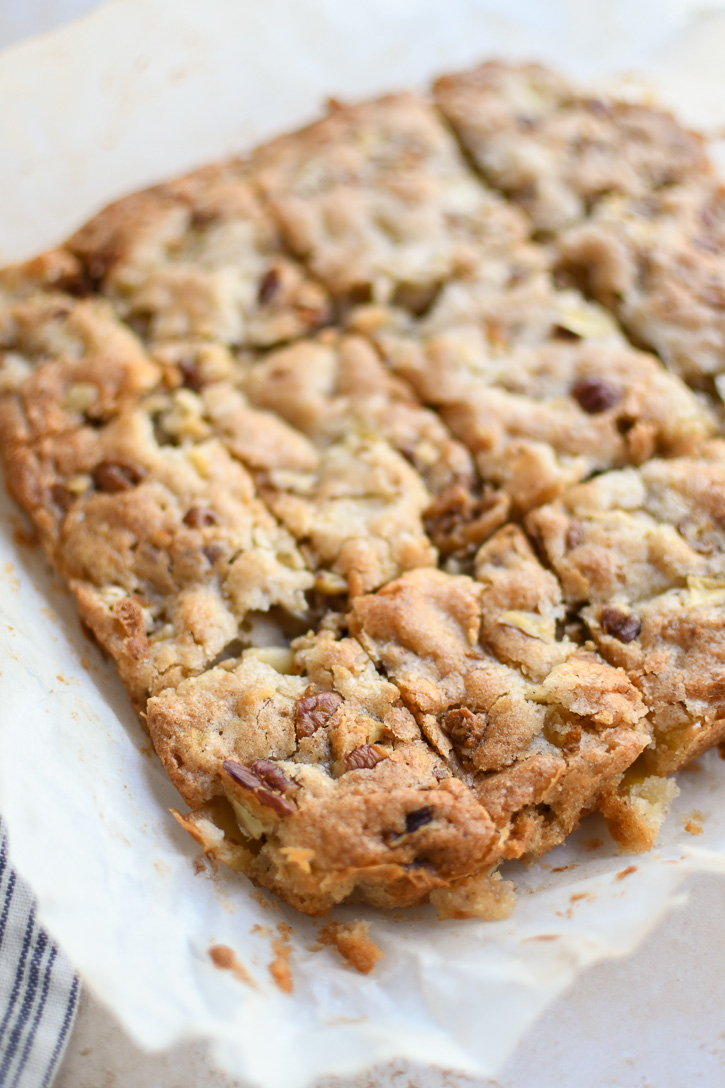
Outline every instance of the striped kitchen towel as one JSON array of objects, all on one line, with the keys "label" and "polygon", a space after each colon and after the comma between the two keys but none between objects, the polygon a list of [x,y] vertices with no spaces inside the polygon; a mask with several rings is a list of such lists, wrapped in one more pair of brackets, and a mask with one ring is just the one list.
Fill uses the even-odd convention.
[{"label": "striped kitchen towel", "polygon": [[79,982],[69,964],[36,921],[36,907],[30,891],[8,864],[7,840],[0,820],[0,1088],[50,1088],[72,1029],[79,992]]}]

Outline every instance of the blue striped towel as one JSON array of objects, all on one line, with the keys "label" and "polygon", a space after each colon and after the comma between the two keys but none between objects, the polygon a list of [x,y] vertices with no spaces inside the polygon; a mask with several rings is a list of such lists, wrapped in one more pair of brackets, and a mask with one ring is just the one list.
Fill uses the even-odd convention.
[{"label": "blue striped towel", "polygon": [[0,820],[0,1088],[49,1088],[59,1066],[74,1021],[80,983],[69,964],[36,921],[36,906],[30,891],[9,865],[5,832]]}]

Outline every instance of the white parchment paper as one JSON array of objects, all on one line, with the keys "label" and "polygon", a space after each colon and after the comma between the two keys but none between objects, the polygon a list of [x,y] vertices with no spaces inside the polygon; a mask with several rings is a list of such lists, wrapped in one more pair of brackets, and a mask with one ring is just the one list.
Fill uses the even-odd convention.
[{"label": "white parchment paper", "polygon": [[[341,909],[336,917],[367,917],[384,955],[373,976],[362,978],[343,966],[331,950],[311,951],[317,924],[257,893],[232,873],[195,870],[196,847],[167,814],[179,800],[154,758],[113,671],[83,635],[69,597],[19,530],[20,518],[4,495],[0,500],[0,807],[9,829],[12,860],[36,890],[42,918],[91,986],[142,1045],[158,1049],[185,1038],[208,1038],[218,1064],[261,1088],[300,1088],[326,1073],[346,1074],[395,1056],[481,1075],[493,1075],[538,1013],[589,963],[630,952],[675,901],[684,876],[698,868],[725,872],[725,766],[714,752],[680,776],[681,793],[652,856],[621,857],[595,820],[536,868],[511,870],[520,892],[516,913],[504,923],[437,923],[427,911],[389,914]],[[498,0],[362,0],[350,5],[328,0],[118,0],[65,30],[16,48],[0,58],[0,262],[21,259],[59,240],[110,198],[232,151],[315,116],[325,96],[353,97],[420,84],[435,74],[491,54],[542,58],[588,80],[637,71],[690,121],[715,128],[725,122],[722,62],[725,26],[720,4]],[[289,924],[293,994],[282,994],[267,971],[280,923]],[[214,967],[207,950],[214,944],[229,945],[254,982]],[[637,82],[616,76],[621,88]]]}]

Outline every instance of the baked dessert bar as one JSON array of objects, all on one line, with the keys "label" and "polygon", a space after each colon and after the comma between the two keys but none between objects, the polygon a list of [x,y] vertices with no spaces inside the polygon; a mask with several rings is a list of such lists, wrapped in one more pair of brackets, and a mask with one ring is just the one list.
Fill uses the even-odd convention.
[{"label": "baked dessert bar", "polygon": [[[314,582],[294,541],[258,498],[252,476],[215,435],[197,426],[193,413],[186,413],[182,372],[170,373],[147,353],[133,332],[121,324],[105,301],[76,299],[51,292],[5,306],[2,318],[3,357],[0,426],[7,477],[12,492],[36,523],[49,558],[73,590],[83,619],[115,661],[137,707],[142,710],[148,694],[208,665],[255,615],[279,606],[295,617],[306,614],[305,592]],[[267,414],[257,422],[282,432],[285,424]]]},{"label": "baked dessert bar", "polygon": [[106,208],[68,241],[67,248],[80,262],[90,286],[110,298],[120,316],[153,339],[207,338],[226,344],[266,347],[295,337],[330,321],[331,303],[326,291],[283,249],[275,221],[259,200],[242,164],[232,163],[205,168],[188,177],[136,194]]},{"label": "baked dessert bar", "polygon": [[342,306],[370,300],[393,301],[413,311],[425,309],[440,284],[473,269],[482,261],[507,260],[509,246],[527,236],[528,226],[516,209],[477,181],[466,166],[453,137],[431,106],[420,97],[402,93],[348,108],[334,108],[325,120],[274,142],[256,153],[252,171],[278,222],[290,250],[316,274]]},{"label": "baked dessert bar", "polygon": [[585,285],[585,289],[613,310],[632,338],[657,352],[667,367],[698,388],[716,389],[725,368],[723,305],[725,301],[725,194],[719,185],[702,183],[675,187],[634,200],[614,195],[601,202],[590,219],[561,235],[561,269]]},{"label": "baked dessert bar", "polygon": [[667,461],[653,460],[639,468],[603,474],[564,493],[556,503],[531,513],[527,524],[559,578],[567,605],[578,609],[602,656],[625,671],[645,697],[656,744],[643,755],[641,767],[659,774],[670,774],[725,737],[722,697],[724,649],[725,558],[722,515],[725,499],[725,444],[716,442],[703,446],[695,457]]},{"label": "baked dessert bar", "polygon": [[554,632],[562,604],[556,579],[540,567],[520,530],[511,526],[485,546],[478,565],[478,580],[429,568],[416,570],[352,601],[347,638],[326,630],[295,642],[291,659],[282,661],[255,650],[149,700],[148,723],[155,746],[192,813],[180,819],[209,853],[247,873],[301,909],[316,914],[349,897],[384,907],[414,905],[430,895],[443,917],[482,912],[492,917],[509,912],[511,891],[487,875],[502,859],[539,854],[562,841],[583,815],[616,791],[623,772],[651,741],[645,701],[623,671]]},{"label": "baked dessert bar", "polygon": [[434,86],[434,98],[485,179],[524,207],[538,232],[556,232],[586,217],[604,195],[614,192],[629,197],[648,196],[673,185],[694,182],[713,172],[702,137],[685,129],[667,112],[645,104],[613,100],[573,86],[568,80],[538,64],[513,64],[494,60],[467,72],[441,77]]},{"label": "baked dessert bar", "polygon": [[[71,587],[85,623],[112,658],[188,811],[176,816],[208,853],[313,915],[347,900],[394,908],[432,901],[441,917],[502,917],[512,909],[513,888],[497,871],[503,861],[539,856],[565,839],[587,813],[599,809],[627,849],[650,847],[677,787],[667,776],[725,735],[719,711],[725,463],[710,355],[721,334],[712,300],[696,311],[703,327],[684,337],[690,303],[669,307],[670,325],[656,317],[676,256],[717,192],[703,142],[657,109],[592,99],[539,67],[495,64],[437,82],[434,102],[406,93],[347,108],[333,102],[328,118],[250,154],[118,201],[51,253],[0,272],[0,448],[10,489],[37,526],[46,554]],[[683,292],[718,270],[714,240],[701,264],[688,240],[693,275]]]},{"label": "baked dessert bar", "polygon": [[500,288],[475,280],[446,285],[430,311],[419,320],[392,310],[371,309],[353,315],[352,320],[374,338],[392,371],[407,379],[425,403],[435,407],[453,434],[472,452],[482,478],[508,494],[515,517],[555,497],[562,489],[596,471],[641,462],[658,453],[688,453],[714,430],[714,417],[683,382],[663,368],[658,358],[633,348],[620,333],[607,311],[583,298],[575,289],[557,290],[550,274],[537,271]]}]

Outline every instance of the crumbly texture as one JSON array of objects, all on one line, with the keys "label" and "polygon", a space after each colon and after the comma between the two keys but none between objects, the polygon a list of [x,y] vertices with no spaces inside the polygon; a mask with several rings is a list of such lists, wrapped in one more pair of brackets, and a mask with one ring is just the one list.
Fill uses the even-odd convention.
[{"label": "crumbly texture", "polygon": [[274,221],[261,204],[242,164],[233,163],[204,169],[185,178],[130,196],[108,207],[68,240],[67,249],[79,259],[89,283],[112,299],[119,314],[154,339],[209,338],[226,344],[266,346],[292,339],[329,321],[332,303],[323,287],[283,251]]},{"label": "crumbly texture", "polygon": [[646,699],[656,744],[643,755],[642,766],[647,773],[670,774],[725,737],[725,719],[722,713],[722,674],[725,651],[723,608],[725,604],[725,558],[722,517],[725,494],[725,445],[713,442],[696,458],[649,462],[640,469],[604,474],[569,491],[555,504],[532,513],[528,523],[560,579],[567,602],[578,609],[603,657],[625,670]]},{"label": "crumbly texture", "polygon": [[725,389],[721,383],[725,365],[725,192],[717,183],[676,186],[638,199],[611,197],[602,202],[588,221],[564,233],[560,239],[561,266],[615,313],[632,336],[658,353],[667,367],[697,387]]},{"label": "crumbly texture", "polygon": [[3,315],[4,366],[1,371],[0,425],[7,476],[13,494],[34,519],[50,559],[73,590],[83,619],[115,661],[137,707],[143,709],[147,695],[206,667],[247,629],[255,616],[278,605],[294,618],[306,615],[305,593],[314,582],[294,541],[258,498],[251,475],[211,429],[196,424],[201,413],[200,395],[182,385],[183,373],[170,374],[145,352],[138,338],[119,322],[105,302],[54,295],[30,297],[6,308]]},{"label": "crumbly texture", "polygon": [[524,208],[539,231],[553,232],[584,218],[601,197],[612,192],[635,196],[652,193],[674,184],[697,180],[712,172],[701,137],[683,128],[669,113],[651,106],[614,100],[577,87],[541,65],[488,62],[468,72],[441,77],[434,86],[435,99],[483,176]]},{"label": "crumbly texture", "polygon": [[362,974],[370,974],[383,954],[369,935],[369,923],[362,921],[345,922],[329,922],[320,930],[319,939],[322,944],[334,946],[347,964]]},{"label": "crumbly texture", "polygon": [[[501,859],[541,853],[561,841],[583,816],[616,790],[623,774],[650,741],[646,706],[625,673],[567,639],[556,640],[553,617],[560,604],[555,579],[540,568],[520,530],[511,528],[490,547],[516,554],[502,580],[495,554],[480,556],[478,581],[429,568],[410,572],[379,590],[356,598],[349,616],[350,638],[324,631],[295,642],[292,660],[268,665],[254,649],[246,651],[239,665],[225,664],[149,700],[148,724],[157,751],[192,812],[184,821],[206,848],[308,913],[319,913],[348,898],[380,906],[415,905],[440,888],[457,889],[457,911],[487,902],[500,911],[501,897],[471,891]],[[534,572],[553,601],[539,613],[526,578]],[[454,907],[443,899],[443,915]]]},{"label": "crumbly texture", "polygon": [[242,377],[242,387],[252,404],[276,413],[309,438],[317,447],[325,448],[353,432],[382,438],[415,467],[433,495],[457,485],[469,489],[474,485],[475,471],[469,451],[453,437],[441,419],[432,411],[423,407],[410,385],[393,375],[369,339],[329,329],[314,339],[301,340],[285,348],[251,360]]},{"label": "crumbly texture", "polygon": [[334,107],[327,118],[299,132],[283,137],[263,149],[254,157],[253,176],[270,205],[289,248],[314,271],[342,306],[367,300],[394,301],[414,311],[425,308],[441,283],[504,254],[511,244],[527,235],[525,219],[499,196],[478,183],[465,164],[449,131],[424,98],[402,93],[352,107]]},{"label": "crumbly texture", "polygon": [[[113,659],[187,810],[175,816],[208,853],[312,915],[345,901],[397,908],[431,902],[442,919],[505,917],[513,907],[514,886],[497,871],[503,861],[543,855],[597,809],[626,850],[650,848],[677,788],[667,775],[725,737],[721,705],[725,592],[725,446],[712,439],[722,424],[716,398],[721,315],[703,283],[719,284],[719,196],[700,140],[657,109],[594,100],[538,67],[492,64],[437,83],[436,102],[405,93],[345,108],[248,156],[119,200],[52,252],[0,273],[0,448],[9,487],[38,528],[44,549],[75,595],[83,620]],[[372,970],[378,953],[359,922],[329,936],[357,970]],[[278,977],[290,982],[281,944]]]},{"label": "crumbly texture", "polygon": [[371,309],[353,315],[352,322],[374,337],[391,368],[410,382],[425,403],[435,406],[451,432],[473,453],[481,476],[508,495],[515,515],[553,499],[561,490],[596,471],[642,462],[655,455],[688,453],[714,430],[714,418],[680,379],[664,370],[657,357],[635,350],[624,340],[607,312],[572,290],[556,290],[550,276],[536,269],[503,285],[477,280],[447,285],[426,317],[416,322],[394,311]]}]

